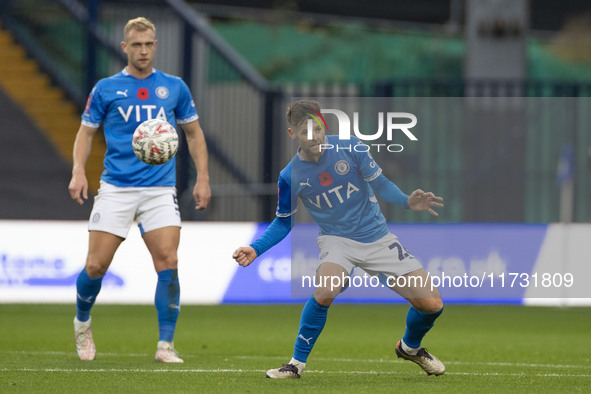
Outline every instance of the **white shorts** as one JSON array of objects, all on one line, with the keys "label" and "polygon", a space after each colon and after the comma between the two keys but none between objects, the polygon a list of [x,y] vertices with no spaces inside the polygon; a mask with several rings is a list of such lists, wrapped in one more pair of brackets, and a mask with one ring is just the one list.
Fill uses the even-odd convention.
[{"label": "white shorts", "polygon": [[421,263],[402,246],[395,235],[389,234],[372,243],[363,243],[346,238],[332,235],[318,236],[318,244],[320,251],[319,259],[321,264],[325,262],[335,263],[341,266],[351,275],[355,267],[359,267],[372,276],[377,276],[384,284],[388,277],[396,277],[404,275],[421,268]]},{"label": "white shorts", "polygon": [[175,186],[135,187],[120,187],[101,181],[100,188],[95,199],[88,226],[89,231],[101,231],[110,233],[123,238],[127,236],[135,217],[142,234],[157,229],[169,226],[176,226],[181,227],[181,222]]}]

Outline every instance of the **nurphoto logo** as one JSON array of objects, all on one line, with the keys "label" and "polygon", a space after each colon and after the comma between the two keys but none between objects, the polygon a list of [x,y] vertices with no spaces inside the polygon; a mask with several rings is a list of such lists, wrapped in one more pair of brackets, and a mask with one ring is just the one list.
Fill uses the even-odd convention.
[{"label": "nurphoto logo", "polygon": [[[409,130],[417,125],[417,118],[414,114],[406,112],[377,112],[378,128],[374,134],[365,134],[360,131],[359,122],[359,112],[353,112],[353,128],[351,128],[351,121],[349,116],[343,111],[336,109],[321,109],[319,112],[307,107],[307,114],[313,119],[308,119],[307,126],[307,136],[309,140],[313,138],[314,121],[328,132],[328,126],[323,114],[330,114],[335,115],[338,123],[338,134],[340,140],[350,140],[351,136],[351,132],[362,141],[375,141],[382,137],[385,130],[387,143],[379,143],[361,144],[355,145],[352,149],[358,152],[367,152],[372,148],[376,148],[378,152],[382,149],[392,152],[402,152],[404,148],[401,144],[392,143],[396,131],[401,131],[410,141],[418,141],[418,138]],[[341,150],[346,149],[350,151],[351,147],[341,147],[330,144],[320,144],[320,150],[327,150],[332,149]]]}]

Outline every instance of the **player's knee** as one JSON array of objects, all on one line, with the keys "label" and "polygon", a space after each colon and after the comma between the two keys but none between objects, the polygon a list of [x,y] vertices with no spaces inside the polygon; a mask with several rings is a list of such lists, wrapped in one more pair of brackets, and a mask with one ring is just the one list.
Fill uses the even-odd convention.
[{"label": "player's knee", "polygon": [[420,308],[421,311],[427,313],[435,313],[440,311],[443,307],[443,301],[439,298],[427,298],[422,300],[422,308]]},{"label": "player's knee", "polygon": [[326,306],[330,306],[334,300],[334,298],[319,298],[315,297],[315,300],[321,305]]},{"label": "player's knee", "polygon": [[317,302],[322,305],[327,306],[331,305],[334,300],[339,293],[339,291],[337,290],[333,290],[325,288],[317,288],[314,293],[314,297]]},{"label": "player's knee", "polygon": [[442,300],[439,298],[440,299],[435,299],[431,309],[432,310],[431,314],[432,313],[438,312],[442,310],[444,305]]},{"label": "player's knee", "polygon": [[157,267],[158,272],[160,270],[177,269],[178,267],[178,258],[176,254],[177,253],[170,253],[154,262],[156,267]]},{"label": "player's knee", "polygon": [[108,265],[103,264],[97,261],[92,259],[88,259],[85,268],[88,276],[91,278],[95,279],[103,276],[107,273]]}]

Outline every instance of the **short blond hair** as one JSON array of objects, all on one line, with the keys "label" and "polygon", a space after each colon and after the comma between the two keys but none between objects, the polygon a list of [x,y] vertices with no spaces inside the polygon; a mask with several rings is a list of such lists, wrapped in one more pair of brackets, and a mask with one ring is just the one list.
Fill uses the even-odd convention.
[{"label": "short blond hair", "polygon": [[124,39],[126,38],[128,33],[132,30],[136,30],[142,32],[151,29],[156,34],[156,29],[154,24],[151,21],[144,17],[137,17],[137,18],[129,20],[126,24],[124,28]]}]

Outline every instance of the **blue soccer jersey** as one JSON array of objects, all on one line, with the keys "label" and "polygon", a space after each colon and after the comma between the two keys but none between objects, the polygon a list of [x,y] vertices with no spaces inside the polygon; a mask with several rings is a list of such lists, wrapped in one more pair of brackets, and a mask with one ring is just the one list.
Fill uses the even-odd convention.
[{"label": "blue soccer jersey", "polygon": [[278,205],[276,213],[278,217],[288,217],[296,213],[298,197],[320,228],[320,235],[337,235],[365,243],[376,241],[389,233],[387,224],[369,182],[377,178],[383,172],[364,146],[356,151],[354,147],[362,142],[354,136],[348,141],[339,139],[337,135],[329,135],[326,142],[335,147],[325,151],[317,163],[303,160],[298,152],[280,174],[278,184]]},{"label": "blue soccer jersey", "polygon": [[101,180],[117,186],[175,186],[175,158],[164,164],[152,166],[144,163],[135,156],[132,147],[132,134],[139,124],[146,120],[158,118],[168,121],[171,125],[188,123],[199,119],[188,86],[180,78],[155,70],[146,79],[138,79],[132,76],[125,70],[111,77],[100,80],[95,86],[89,96],[82,118],[82,124],[96,128],[103,124],[107,148]]}]

